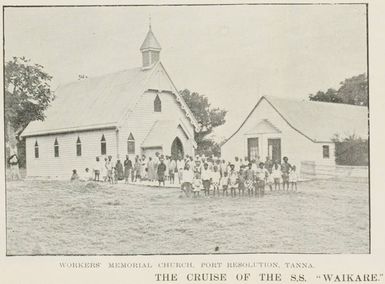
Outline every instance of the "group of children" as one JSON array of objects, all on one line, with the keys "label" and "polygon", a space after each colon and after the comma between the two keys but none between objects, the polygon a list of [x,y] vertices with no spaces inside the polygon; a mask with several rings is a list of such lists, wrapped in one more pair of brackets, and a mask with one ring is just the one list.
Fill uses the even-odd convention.
[{"label": "group of children", "polygon": [[282,189],[288,191],[291,183],[291,190],[297,190],[297,185],[298,177],[296,171],[296,166],[289,164],[287,157],[284,157],[281,164],[277,161],[273,162],[267,158],[265,163],[252,161],[247,163],[247,165],[241,163],[237,156],[234,163],[229,163],[223,162],[213,163],[209,161],[196,161],[193,167],[189,164],[186,165],[182,173],[182,179],[181,190],[188,196],[199,196],[202,190],[205,196],[215,195],[232,196],[253,196],[262,197],[265,193],[265,187],[267,186],[272,190],[280,190],[282,185]]}]

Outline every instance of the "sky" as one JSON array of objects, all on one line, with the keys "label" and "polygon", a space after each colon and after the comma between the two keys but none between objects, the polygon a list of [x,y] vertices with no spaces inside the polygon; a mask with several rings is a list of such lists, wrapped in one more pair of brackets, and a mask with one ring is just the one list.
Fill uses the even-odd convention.
[{"label": "sky", "polygon": [[226,124],[217,130],[217,135],[227,137],[238,127],[262,95],[306,99],[309,94],[332,87],[337,88],[344,79],[366,72],[366,11],[364,5],[239,5],[235,6],[207,6],[93,7],[5,8],[5,57],[7,61],[13,56],[24,56],[41,65],[53,77],[52,86],[54,90],[59,86],[78,79],[79,73],[92,77],[141,66],[141,55],[139,49],[147,33],[150,16],[153,31],[162,47],[161,60],[178,89],[186,88],[207,96],[212,105],[228,110]]}]

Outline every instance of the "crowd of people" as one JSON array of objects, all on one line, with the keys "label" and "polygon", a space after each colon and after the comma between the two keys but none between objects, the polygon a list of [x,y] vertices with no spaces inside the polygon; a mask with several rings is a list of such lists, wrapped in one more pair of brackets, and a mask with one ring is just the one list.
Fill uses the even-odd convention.
[{"label": "crowd of people", "polygon": [[283,157],[283,162],[273,161],[268,157],[262,162],[258,157],[252,160],[235,157],[234,162],[214,157],[197,156],[193,157],[187,155],[183,158],[174,158],[156,153],[154,157],[136,156],[132,161],[127,154],[123,164],[119,159],[114,163],[111,156],[102,158],[96,157],[95,163],[92,168],[87,168],[80,174],[74,169],[70,180],[85,180],[102,181],[112,183],[122,182],[127,183],[143,183],[160,186],[173,185],[178,185],[187,196],[198,196],[202,193],[206,196],[214,195],[233,196],[264,196],[266,186],[271,190],[286,190],[297,190],[297,184],[298,178],[295,165],[290,165],[288,157]]}]

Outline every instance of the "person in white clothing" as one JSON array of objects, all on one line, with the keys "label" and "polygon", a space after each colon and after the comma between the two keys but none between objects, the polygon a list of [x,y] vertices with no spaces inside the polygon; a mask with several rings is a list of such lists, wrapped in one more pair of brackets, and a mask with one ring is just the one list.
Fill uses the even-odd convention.
[{"label": "person in white clothing", "polygon": [[296,172],[296,167],[297,166],[293,165],[289,174],[289,181],[291,184],[291,189],[297,191],[297,186],[298,176]]},{"label": "person in white clothing", "polygon": [[213,192],[214,197],[215,195],[216,190],[217,192],[219,197],[220,193],[220,187],[219,189],[220,177],[220,173],[217,165],[215,165],[213,169],[211,180],[212,180]]},{"label": "person in white clothing", "polygon": [[209,196],[210,192],[211,181],[212,175],[210,170],[209,167],[208,163],[204,163],[203,169],[202,169],[201,173],[201,177],[203,185],[205,195],[208,196]]},{"label": "person in white clothing", "polygon": [[186,195],[187,196],[189,197],[193,188],[193,184],[194,174],[189,165],[187,164],[181,175],[182,180],[181,189]]}]

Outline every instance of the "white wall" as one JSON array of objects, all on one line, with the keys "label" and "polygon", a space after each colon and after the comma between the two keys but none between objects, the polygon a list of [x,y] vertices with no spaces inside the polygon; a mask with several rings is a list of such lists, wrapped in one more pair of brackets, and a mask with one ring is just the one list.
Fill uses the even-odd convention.
[{"label": "white wall", "polygon": [[[247,137],[253,137],[253,135],[245,135],[262,120],[267,119],[282,132],[279,134],[267,134],[259,136],[260,154],[261,159],[264,160],[267,155],[267,138],[281,138],[281,157],[285,156],[289,157],[289,162],[297,166],[297,171],[300,172],[300,167],[301,161],[313,161],[319,164],[328,164],[333,165],[335,164],[334,153],[334,143],[328,143],[322,144],[313,142],[292,128],[271,106],[264,98],[255,110],[239,131],[228,141],[222,146],[221,151],[224,158],[232,161],[235,156],[243,158],[247,155]],[[323,159],[322,145],[329,145],[330,149],[330,159]]]},{"label": "white wall", "polygon": [[[77,169],[80,174],[87,167],[92,169],[96,156],[101,156],[101,146],[100,141],[103,134],[105,136],[107,148],[107,155],[111,155],[115,160],[116,154],[116,131],[111,129],[109,130],[99,130],[75,133],[30,137],[26,137],[26,158],[27,176],[32,177],[70,178],[73,169]],[[80,137],[82,148],[82,155],[78,157],[76,154],[76,142],[78,137]],[[59,144],[59,157],[54,157],[54,143],[56,137]],[[39,158],[35,158],[34,146],[37,140],[39,147]]]}]

